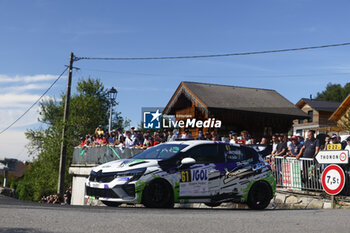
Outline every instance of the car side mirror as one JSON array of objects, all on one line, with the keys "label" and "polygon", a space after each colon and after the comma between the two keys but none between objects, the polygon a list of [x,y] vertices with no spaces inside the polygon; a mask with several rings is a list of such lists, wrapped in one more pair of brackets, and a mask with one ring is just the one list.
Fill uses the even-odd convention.
[{"label": "car side mirror", "polygon": [[188,167],[196,163],[196,160],[192,158],[188,157],[185,158],[181,160],[181,164],[180,167],[183,168]]}]

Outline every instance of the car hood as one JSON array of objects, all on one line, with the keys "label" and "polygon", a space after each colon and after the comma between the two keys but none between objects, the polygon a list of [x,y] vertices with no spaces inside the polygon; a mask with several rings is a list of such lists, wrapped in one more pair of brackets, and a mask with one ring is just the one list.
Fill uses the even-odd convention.
[{"label": "car hood", "polygon": [[106,163],[98,166],[92,169],[95,172],[102,170],[103,173],[114,172],[118,172],[136,169],[141,168],[156,166],[158,166],[158,160],[152,159],[147,160],[145,159],[126,159],[122,160],[118,160]]}]

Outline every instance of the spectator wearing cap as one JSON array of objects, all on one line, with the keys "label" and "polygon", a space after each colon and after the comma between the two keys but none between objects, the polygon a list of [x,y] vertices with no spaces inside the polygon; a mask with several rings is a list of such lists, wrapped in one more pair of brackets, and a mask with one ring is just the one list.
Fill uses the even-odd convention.
[{"label": "spectator wearing cap", "polygon": [[304,158],[313,158],[313,160],[319,151],[320,145],[319,140],[315,138],[314,133],[314,131],[310,130],[307,135],[307,139],[304,143],[304,144],[299,153],[296,157],[297,159],[301,157],[303,155]]},{"label": "spectator wearing cap", "polygon": [[291,140],[292,144],[288,147],[288,151],[286,155],[284,157],[290,156],[291,157],[296,157],[299,153],[302,147],[302,144],[301,146],[298,140],[298,137],[295,135],[294,134],[291,138]]},{"label": "spectator wearing cap", "polygon": [[130,136],[133,141],[134,139],[135,141],[136,137],[135,127],[131,127],[130,130]]},{"label": "spectator wearing cap", "polygon": [[332,134],[331,139],[331,143],[329,144],[340,144],[338,137],[336,134]]},{"label": "spectator wearing cap", "polygon": [[350,135],[349,138],[348,136],[346,140],[347,143],[346,148],[345,146],[344,150],[348,150],[350,154]]},{"label": "spectator wearing cap", "polygon": [[125,147],[129,148],[133,148],[134,146],[134,142],[136,142],[132,139],[131,134],[131,132],[130,131],[126,131],[125,134],[125,141],[124,143]]},{"label": "spectator wearing cap", "polygon": [[98,135],[103,135],[104,133],[103,128],[102,130],[102,125],[100,125],[96,128],[95,133],[96,137],[100,136]]},{"label": "spectator wearing cap", "polygon": [[236,132],[232,131],[230,131],[229,135],[230,141],[228,141],[232,144],[236,144],[237,139],[238,135]]}]

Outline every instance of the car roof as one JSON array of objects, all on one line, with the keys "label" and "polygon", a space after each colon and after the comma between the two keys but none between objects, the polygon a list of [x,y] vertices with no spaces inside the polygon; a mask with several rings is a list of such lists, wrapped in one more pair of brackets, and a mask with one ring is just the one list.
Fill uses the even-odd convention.
[{"label": "car roof", "polygon": [[216,141],[198,140],[185,140],[183,141],[179,140],[181,141],[176,141],[166,142],[166,144],[174,144],[189,145],[181,150],[183,152],[184,152],[194,147],[194,146],[208,144],[219,144],[230,145],[239,147],[242,145],[236,144],[231,144],[227,142]]}]

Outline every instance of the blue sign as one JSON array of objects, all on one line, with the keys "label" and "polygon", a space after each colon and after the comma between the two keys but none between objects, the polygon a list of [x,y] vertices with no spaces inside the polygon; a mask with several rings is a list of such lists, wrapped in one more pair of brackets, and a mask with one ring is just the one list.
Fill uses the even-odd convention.
[{"label": "blue sign", "polygon": [[160,129],[161,127],[161,118],[162,114],[159,109],[154,110],[156,111],[144,111],[143,114],[143,125],[145,129]]}]

